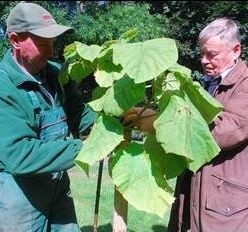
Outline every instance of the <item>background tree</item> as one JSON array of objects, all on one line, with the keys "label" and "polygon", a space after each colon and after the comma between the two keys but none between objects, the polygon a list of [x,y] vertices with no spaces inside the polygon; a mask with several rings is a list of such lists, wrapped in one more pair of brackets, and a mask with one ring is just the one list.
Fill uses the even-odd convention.
[{"label": "background tree", "polygon": [[199,49],[196,43],[197,43],[198,36],[201,29],[211,21],[218,17],[229,17],[236,21],[240,27],[243,43],[243,50],[242,57],[246,59],[248,58],[248,51],[247,47],[248,41],[248,24],[247,20],[248,14],[248,3],[239,1],[165,1],[167,2],[160,1],[152,3],[150,12],[159,13],[165,16],[170,23],[170,37],[177,40],[179,49],[179,62],[194,71],[196,76],[198,72],[202,71],[200,66],[199,57]]},{"label": "background tree", "polygon": [[[142,41],[149,39],[163,37],[169,37],[176,40],[179,51],[179,63],[191,69],[195,78],[202,72],[199,60],[199,49],[197,43],[197,38],[200,31],[205,25],[215,18],[226,16],[235,20],[239,25],[241,29],[243,48],[242,58],[248,59],[248,51],[247,47],[248,37],[248,24],[247,20],[248,14],[248,3],[239,1],[163,1],[156,1],[152,2],[148,1],[115,1],[117,2],[109,1],[34,1],[48,9],[54,16],[57,22],[67,24],[75,28],[75,33],[65,35],[57,40],[55,53],[55,57],[61,61],[63,61],[62,53],[65,46],[75,41],[79,41],[88,44],[96,44],[101,45],[104,41],[117,38],[124,32],[134,27],[138,29],[140,33],[135,39]],[[5,21],[10,9],[19,1],[6,2],[8,1],[0,1],[0,30],[0,37],[5,28]],[[0,58],[9,46],[6,38],[2,38],[0,45]]]}]

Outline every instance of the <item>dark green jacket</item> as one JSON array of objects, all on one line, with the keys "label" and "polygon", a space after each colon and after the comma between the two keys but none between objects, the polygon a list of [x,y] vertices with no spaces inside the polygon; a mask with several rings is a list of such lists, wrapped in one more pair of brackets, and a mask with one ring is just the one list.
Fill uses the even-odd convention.
[{"label": "dark green jacket", "polygon": [[44,73],[48,76],[48,81],[53,90],[54,98],[55,99],[53,103],[43,95],[38,85],[37,76],[33,79],[22,71],[19,65],[13,59],[9,50],[0,63],[0,169],[15,175],[24,174],[32,174],[54,172],[69,169],[74,165],[74,160],[82,146],[82,140],[69,138],[52,141],[42,142],[39,138],[39,129],[36,109],[31,103],[27,93],[29,91],[34,91],[38,97],[43,110],[51,109],[62,102],[63,106],[68,118],[68,123],[70,130],[83,132],[88,130],[92,125],[96,115],[84,104],[82,103],[81,99],[74,89],[72,84],[65,86],[65,94],[60,90],[57,77],[60,66],[56,63],[50,63]]}]

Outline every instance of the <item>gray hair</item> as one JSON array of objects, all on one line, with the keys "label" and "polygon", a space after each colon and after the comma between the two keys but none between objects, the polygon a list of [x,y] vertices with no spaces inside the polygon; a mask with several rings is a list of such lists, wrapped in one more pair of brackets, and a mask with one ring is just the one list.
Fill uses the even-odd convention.
[{"label": "gray hair", "polygon": [[206,41],[211,37],[219,35],[221,40],[225,40],[230,43],[237,43],[235,42],[241,43],[241,38],[238,26],[237,25],[234,21],[225,17],[221,18],[216,19],[207,25],[200,33],[198,39],[200,44],[204,43]]}]

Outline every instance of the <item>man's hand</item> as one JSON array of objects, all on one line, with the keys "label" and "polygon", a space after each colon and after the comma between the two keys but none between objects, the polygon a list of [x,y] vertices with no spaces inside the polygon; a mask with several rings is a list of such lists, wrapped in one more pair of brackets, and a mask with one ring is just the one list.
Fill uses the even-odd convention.
[{"label": "man's hand", "polygon": [[127,112],[123,115],[124,118],[122,122],[124,125],[125,126],[133,128],[136,128],[142,131],[151,132],[152,132],[156,129],[154,129],[153,124],[156,118],[156,111],[154,111],[154,110],[142,107],[133,107]]}]

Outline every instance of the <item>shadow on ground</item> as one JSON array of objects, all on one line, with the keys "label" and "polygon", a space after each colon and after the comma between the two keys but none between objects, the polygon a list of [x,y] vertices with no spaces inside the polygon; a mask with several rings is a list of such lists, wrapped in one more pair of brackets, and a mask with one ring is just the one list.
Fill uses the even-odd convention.
[{"label": "shadow on ground", "polygon": [[[112,230],[112,226],[109,222],[109,224],[101,225],[98,227],[97,231],[100,232],[111,232]],[[81,230],[81,232],[93,232],[93,226],[84,226],[80,228]]]},{"label": "shadow on ground", "polygon": [[[97,232],[112,232],[112,225],[110,224],[106,224],[104,225],[100,225],[97,230]],[[155,232],[167,232],[167,227],[160,225],[153,225],[152,227],[152,231]],[[85,227],[81,227],[81,232],[93,232],[93,226],[83,226]],[[135,231],[128,229],[128,232],[142,232],[142,228],[141,231]]]},{"label": "shadow on ground", "polygon": [[152,228],[153,232],[167,232],[167,227],[160,225],[153,225]]}]

